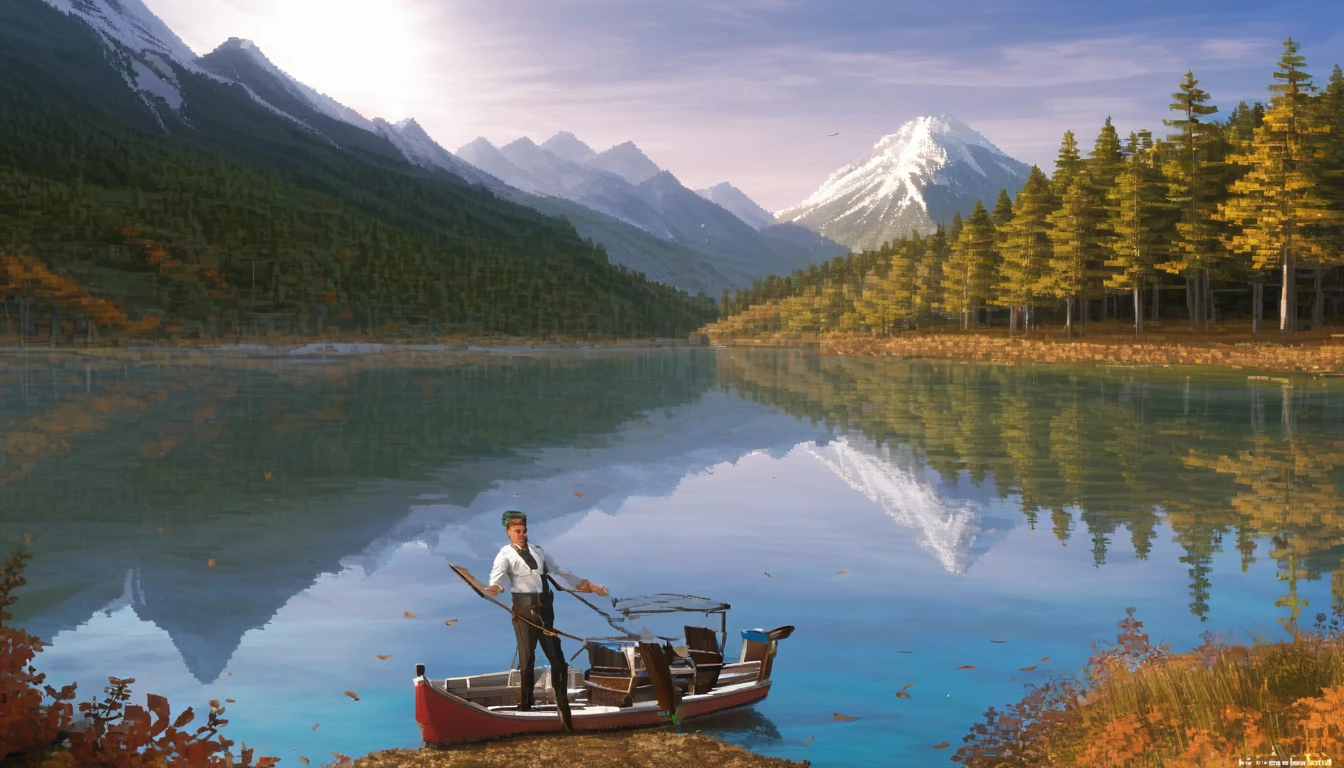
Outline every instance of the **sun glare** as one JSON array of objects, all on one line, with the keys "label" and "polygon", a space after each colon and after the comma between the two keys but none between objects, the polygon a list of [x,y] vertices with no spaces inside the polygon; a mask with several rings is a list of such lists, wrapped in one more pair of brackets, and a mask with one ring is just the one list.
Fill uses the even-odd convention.
[{"label": "sun glare", "polygon": [[418,77],[424,48],[415,14],[403,0],[282,0],[273,3],[267,37],[256,42],[274,63],[295,78],[353,108],[370,118],[377,116],[396,121],[414,107],[413,89]]}]

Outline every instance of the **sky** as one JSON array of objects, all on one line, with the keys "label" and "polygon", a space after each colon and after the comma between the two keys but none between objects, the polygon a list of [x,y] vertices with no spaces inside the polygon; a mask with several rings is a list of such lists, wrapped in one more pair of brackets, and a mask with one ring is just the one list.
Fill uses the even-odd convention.
[{"label": "sky", "polygon": [[230,37],[250,38],[281,70],[371,118],[413,119],[450,152],[481,135],[499,147],[525,135],[540,143],[558,131],[570,131],[598,151],[632,140],[655,162],[692,189],[730,181],[771,212],[799,203],[841,167],[867,154],[880,138],[920,115],[948,114],[967,122],[1007,154],[1050,171],[1064,130],[1073,130],[1087,149],[1109,115],[1122,134],[1147,127],[1160,135],[1172,93],[1188,68],[1224,113],[1241,100],[1263,100],[1285,38],[1299,41],[1311,72],[1323,84],[1334,64],[1344,62],[1344,4],[1334,0],[1132,0],[1110,4],[1039,0],[495,0],[143,0],[197,54],[205,54]]}]

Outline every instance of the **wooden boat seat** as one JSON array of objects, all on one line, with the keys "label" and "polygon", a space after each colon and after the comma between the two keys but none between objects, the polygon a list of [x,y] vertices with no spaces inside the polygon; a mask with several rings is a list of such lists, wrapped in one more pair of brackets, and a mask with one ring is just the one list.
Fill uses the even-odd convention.
[{"label": "wooden boat seat", "polygon": [[[631,707],[635,702],[655,694],[654,684],[647,669],[635,669],[631,667],[630,657],[620,651],[594,644],[588,644],[590,667],[583,675],[591,706]],[[686,666],[678,666],[673,669],[668,661],[673,686],[681,692],[688,692],[694,688],[694,668]],[[663,659],[680,658],[668,647],[656,646],[661,654],[667,654]]]},{"label": "wooden boat seat", "polygon": [[713,631],[705,627],[684,626],[688,656],[694,672],[693,693],[698,694],[708,693],[716,685],[723,667],[723,656]]}]

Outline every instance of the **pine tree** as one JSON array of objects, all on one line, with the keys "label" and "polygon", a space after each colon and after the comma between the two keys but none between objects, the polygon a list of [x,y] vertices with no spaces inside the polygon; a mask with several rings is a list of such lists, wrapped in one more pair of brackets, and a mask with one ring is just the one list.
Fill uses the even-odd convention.
[{"label": "pine tree", "polygon": [[[1114,185],[1121,168],[1124,156],[1119,136],[1108,115],[1100,131],[1085,164],[1088,170],[1096,194],[1103,208],[1109,192]],[[1099,287],[1101,302],[1101,321],[1109,320],[1109,303],[1106,288],[1104,284]],[[1104,277],[1105,269],[1104,265],[1098,265],[1098,276]],[[1107,223],[1103,217],[1101,235],[1104,239]],[[1084,310],[1084,323],[1088,314]]]},{"label": "pine tree", "polygon": [[1310,107],[1311,77],[1304,69],[1306,59],[1298,54],[1299,46],[1291,38],[1284,43],[1284,51],[1273,77],[1280,82],[1268,86],[1276,94],[1265,114],[1262,125],[1255,130],[1250,152],[1233,156],[1232,161],[1249,169],[1244,177],[1233,185],[1234,196],[1219,208],[1219,217],[1239,229],[1229,237],[1230,248],[1250,256],[1256,268],[1281,267],[1283,280],[1280,298],[1280,333],[1286,336],[1296,330],[1296,274],[1298,258],[1326,260],[1331,227],[1339,225],[1339,216],[1319,189],[1325,154],[1321,139],[1325,130]]},{"label": "pine tree", "polygon": [[1053,190],[1056,196],[1062,195],[1071,182],[1073,177],[1082,166],[1082,162],[1078,143],[1072,131],[1065,131],[1055,163],[1055,172],[1051,179]]},{"label": "pine tree", "polygon": [[1062,197],[1060,207],[1048,215],[1048,234],[1051,245],[1051,252],[1047,267],[1041,277],[1039,294],[1066,300],[1066,335],[1072,338],[1075,304],[1099,282],[1099,269],[1102,258],[1100,226],[1103,220],[1102,208],[1088,169],[1084,168],[1074,174]]},{"label": "pine tree", "polygon": [[990,215],[981,202],[977,201],[968,220],[964,224],[953,244],[950,258],[944,263],[942,308],[945,313],[962,315],[962,329],[969,329],[974,322],[975,313],[989,297],[995,266],[995,227]]},{"label": "pine tree", "polygon": [[1000,246],[1002,258],[993,300],[996,305],[1009,308],[1011,312],[1010,330],[1014,330],[1019,309],[1027,313],[1024,319],[1024,328],[1030,328],[1030,307],[1041,297],[1040,288],[1041,280],[1050,256],[1049,224],[1047,218],[1055,206],[1050,180],[1034,165],[1013,206],[1013,219],[1004,227]]},{"label": "pine tree", "polygon": [[1205,298],[1209,293],[1209,271],[1222,254],[1221,236],[1214,222],[1219,193],[1210,150],[1218,137],[1216,124],[1201,121],[1202,117],[1216,112],[1218,107],[1207,104],[1210,94],[1199,88],[1191,70],[1187,72],[1169,107],[1182,117],[1162,121],[1168,126],[1177,128],[1181,131],[1168,137],[1172,144],[1171,158],[1162,166],[1169,183],[1169,199],[1178,206],[1181,213],[1168,261],[1159,265],[1164,271],[1187,277],[1187,300],[1191,328],[1207,324],[1210,307],[1205,305]]},{"label": "pine tree", "polygon": [[1156,263],[1166,255],[1169,241],[1163,225],[1170,207],[1166,200],[1166,187],[1160,172],[1154,166],[1153,150],[1141,151],[1137,135],[1131,134],[1132,151],[1122,163],[1120,173],[1107,195],[1107,228],[1110,234],[1105,246],[1111,257],[1104,264],[1112,271],[1105,283],[1109,289],[1133,291],[1135,334],[1142,334],[1142,286],[1152,275]]},{"label": "pine tree", "polygon": [[1008,224],[1013,218],[1013,202],[1006,188],[1001,188],[998,195],[991,217],[996,228],[1001,228]]}]

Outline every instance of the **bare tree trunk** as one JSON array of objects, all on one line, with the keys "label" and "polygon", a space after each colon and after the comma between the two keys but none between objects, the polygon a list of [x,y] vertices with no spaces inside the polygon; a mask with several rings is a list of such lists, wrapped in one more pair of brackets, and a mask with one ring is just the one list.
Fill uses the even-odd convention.
[{"label": "bare tree trunk", "polygon": [[1290,246],[1286,244],[1283,249],[1283,282],[1280,299],[1280,333],[1285,336],[1293,333],[1296,329],[1296,269],[1294,255]]},{"label": "bare tree trunk", "polygon": [[1324,326],[1324,267],[1318,266],[1313,269],[1315,293],[1312,316],[1312,331],[1318,330]]},{"label": "bare tree trunk", "polygon": [[1206,330],[1212,325],[1216,325],[1216,307],[1214,303],[1214,299],[1209,272],[1206,268],[1202,273],[1203,287],[1203,308],[1204,326]]},{"label": "bare tree trunk", "polygon": [[1263,316],[1263,296],[1264,280],[1259,278],[1252,280],[1252,334],[1257,335]]},{"label": "bare tree trunk", "polygon": [[1072,335],[1073,307],[1075,298],[1071,296],[1066,301],[1066,338],[1071,339]]},{"label": "bare tree trunk", "polygon": [[1015,305],[1010,307],[1009,330],[1010,334],[1015,333],[1017,329],[1018,321],[1018,309]]},{"label": "bare tree trunk", "polygon": [[1190,330],[1196,329],[1199,315],[1198,308],[1198,291],[1196,287],[1197,278],[1186,277],[1186,290],[1187,308]]},{"label": "bare tree trunk", "polygon": [[1133,292],[1135,321],[1135,331],[1136,335],[1141,335],[1143,330],[1142,303],[1141,297],[1142,293],[1141,286],[1136,282]]},{"label": "bare tree trunk", "polygon": [[1152,289],[1152,300],[1150,321],[1155,321],[1159,320],[1160,299],[1160,279],[1154,278]]}]

